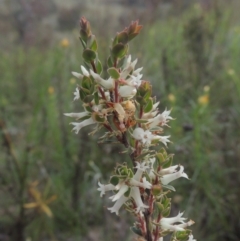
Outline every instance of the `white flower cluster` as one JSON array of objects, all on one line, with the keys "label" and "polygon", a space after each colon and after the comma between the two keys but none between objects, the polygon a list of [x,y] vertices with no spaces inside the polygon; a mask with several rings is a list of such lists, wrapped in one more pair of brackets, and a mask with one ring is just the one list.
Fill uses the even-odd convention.
[{"label": "white flower cluster", "polygon": [[[142,68],[135,69],[137,60],[131,62],[131,56],[129,56],[122,67],[118,69],[114,68],[114,72],[109,78],[104,79],[95,71],[86,69],[85,67],[81,66],[82,73],[72,72],[74,76],[82,81],[82,85],[76,88],[74,95],[74,101],[81,99],[84,103],[84,111],[79,113],[66,113],[65,115],[80,121],[69,123],[74,126],[73,130],[77,134],[83,127],[95,124],[96,128],[104,126],[108,131],[109,136],[115,136],[122,143],[130,149],[135,170],[135,173],[125,165],[117,168],[117,170],[124,169],[124,172],[116,171],[113,177],[115,181],[105,185],[99,181],[98,184],[101,198],[107,191],[111,191],[115,194],[109,197],[114,202],[113,206],[108,208],[109,211],[118,215],[121,207],[124,206],[140,218],[142,224],[146,210],[152,210],[155,202],[161,202],[162,199],[167,200],[165,203],[160,205],[159,213],[161,217],[158,221],[154,220],[152,222],[154,232],[158,232],[158,226],[162,232],[156,233],[158,241],[163,241],[162,237],[158,239],[163,231],[170,232],[183,231],[195,222],[190,220],[186,222],[182,212],[175,217],[170,218],[161,214],[170,208],[167,203],[171,201],[166,196],[169,190],[175,191],[174,187],[168,184],[181,177],[188,178],[183,166],[179,165],[171,166],[170,158],[164,153],[158,153],[150,148],[159,144],[166,147],[169,142],[170,135],[166,136],[162,135],[164,126],[168,126],[168,122],[173,119],[170,115],[171,110],[166,110],[159,114],[158,108],[159,102],[155,102],[151,95],[151,87],[149,82],[143,81],[141,72]],[[146,227],[143,226],[136,225],[143,233]],[[192,235],[188,233],[189,237],[188,241],[195,241]],[[123,136],[128,137],[127,144]],[[112,77],[117,75],[117,79]]]}]

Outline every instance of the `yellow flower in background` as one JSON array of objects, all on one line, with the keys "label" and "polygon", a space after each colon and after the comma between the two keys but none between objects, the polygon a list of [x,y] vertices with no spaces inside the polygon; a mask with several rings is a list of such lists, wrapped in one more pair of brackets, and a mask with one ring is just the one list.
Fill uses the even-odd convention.
[{"label": "yellow flower in background", "polygon": [[210,88],[207,84],[206,87],[205,85],[203,89],[205,93],[208,93],[210,90]]},{"label": "yellow flower in background", "polygon": [[75,84],[76,83],[76,79],[75,78],[71,78],[70,81],[71,84]]},{"label": "yellow flower in background", "polygon": [[60,45],[61,47],[66,48],[69,46],[69,40],[65,38],[61,40]]},{"label": "yellow flower in background", "polygon": [[176,101],[176,97],[172,94],[169,94],[168,96],[168,100],[173,103],[174,102]]},{"label": "yellow flower in background", "polygon": [[232,76],[235,75],[235,71],[232,69],[228,69],[228,72],[227,70],[228,75]]},{"label": "yellow flower in background", "polygon": [[201,96],[198,98],[198,103],[201,105],[207,105],[209,102],[209,96],[210,95],[206,94]]},{"label": "yellow flower in background", "polygon": [[55,90],[54,89],[51,85],[49,88],[48,86],[48,92],[50,95],[54,93]]},{"label": "yellow flower in background", "polygon": [[40,212],[42,212],[46,214],[47,216],[51,218],[53,215],[51,210],[48,205],[49,204],[55,200],[56,200],[57,196],[55,195],[53,195],[49,198],[45,200],[42,196],[42,195],[36,188],[36,187],[38,184],[38,182],[36,181],[31,184],[30,185],[29,190],[28,190],[30,195],[34,200],[34,202],[32,202],[24,204],[24,208],[29,209],[36,209]]}]

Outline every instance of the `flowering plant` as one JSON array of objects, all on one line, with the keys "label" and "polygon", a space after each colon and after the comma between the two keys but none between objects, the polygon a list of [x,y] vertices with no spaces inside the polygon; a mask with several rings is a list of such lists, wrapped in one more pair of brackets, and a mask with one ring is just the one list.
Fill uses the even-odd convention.
[{"label": "flowering plant", "polygon": [[[107,210],[118,215],[122,206],[137,219],[131,230],[138,235],[137,240],[156,241],[162,241],[164,236],[172,234],[171,241],[186,241],[194,240],[191,231],[186,228],[195,222],[186,220],[181,213],[174,217],[168,217],[171,209],[171,199],[167,196],[170,192],[175,190],[171,183],[181,177],[188,178],[182,165],[172,165],[173,155],[166,152],[165,147],[169,141],[170,136],[163,136],[164,127],[168,127],[168,123],[172,118],[169,110],[159,113],[158,107],[159,103],[152,95],[152,87],[149,81],[142,80],[141,68],[136,68],[137,60],[132,61],[131,55],[128,55],[128,43],[139,34],[142,27],[137,21],[131,23],[129,27],[116,34],[110,49],[110,55],[107,61],[109,78],[105,79],[101,76],[102,72],[102,65],[98,57],[98,45],[95,37],[91,32],[89,22],[83,17],[80,21],[80,38],[83,48],[83,58],[86,66],[81,66],[81,73],[71,72],[80,82],[74,93],[74,100],[81,100],[85,111],[78,113],[65,113],[66,116],[76,118],[79,122],[70,122],[76,134],[84,127],[88,125],[94,125],[93,134],[102,128],[106,131],[101,140],[107,140],[111,138],[115,138],[124,145],[131,159],[131,165],[126,163],[118,164],[108,184],[98,183],[101,198],[108,190],[114,193],[110,198],[114,204]],[[156,151],[158,144],[161,148]]]}]

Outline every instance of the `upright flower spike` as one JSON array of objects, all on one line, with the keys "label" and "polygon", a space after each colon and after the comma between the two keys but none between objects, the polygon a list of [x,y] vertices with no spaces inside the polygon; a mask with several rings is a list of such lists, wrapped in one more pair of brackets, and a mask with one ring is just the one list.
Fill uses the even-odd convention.
[{"label": "upright flower spike", "polygon": [[173,119],[170,115],[171,111],[166,109],[160,114],[158,107],[161,102],[152,96],[153,88],[150,81],[143,80],[142,67],[137,67],[137,59],[133,61],[131,55],[127,55],[129,48],[128,43],[138,35],[142,27],[137,21],[133,22],[122,31],[117,33],[110,48],[110,56],[107,61],[108,68],[105,76],[101,75],[103,69],[97,53],[98,46],[95,36],[91,32],[90,23],[83,17],[80,21],[80,38],[83,48],[82,56],[86,67],[80,65],[81,73],[72,72],[73,76],[81,81],[74,93],[74,100],[82,99],[84,111],[64,114],[80,121],[70,122],[76,134],[84,127],[90,125],[96,125],[92,134],[104,128],[105,133],[101,138],[101,142],[114,138],[125,146],[130,158],[131,167],[123,157],[124,164],[119,163],[114,170],[109,182],[105,185],[98,182],[98,189],[101,198],[107,192],[111,192],[109,199],[113,202],[113,206],[107,207],[109,211],[118,215],[122,206],[136,217],[137,221],[131,229],[137,234],[141,240],[150,241],[163,241],[165,233],[172,233],[172,240],[181,240],[196,241],[187,228],[193,224],[192,220],[186,221],[181,212],[176,217],[168,217],[171,207],[171,198],[168,197],[168,193],[176,190],[168,184],[181,177],[188,178],[182,165],[172,165],[172,155],[167,154],[164,148],[157,150],[157,145],[162,143],[166,147],[170,142],[170,136],[163,134],[165,129]]}]

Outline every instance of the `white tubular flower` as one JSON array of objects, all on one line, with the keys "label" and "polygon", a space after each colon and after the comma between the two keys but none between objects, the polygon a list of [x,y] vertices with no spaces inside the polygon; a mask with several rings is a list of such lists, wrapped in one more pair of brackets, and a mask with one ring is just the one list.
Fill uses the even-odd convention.
[{"label": "white tubular flower", "polygon": [[150,206],[145,205],[142,201],[142,200],[139,188],[137,187],[132,187],[131,189],[130,198],[131,196],[134,200],[137,206],[137,214],[140,211],[144,210],[144,208],[148,208]]},{"label": "white tubular flower", "polygon": [[160,222],[161,228],[165,230],[176,231],[184,231],[184,227],[183,229],[180,225],[182,224],[173,224],[176,223],[184,223],[185,218],[182,217],[183,213],[179,213],[176,217],[166,218],[162,218]]},{"label": "white tubular flower", "polygon": [[164,175],[174,173],[178,170],[175,170],[180,166],[178,165],[174,165],[176,166],[171,166],[167,168],[165,168],[161,170],[160,170],[159,174],[162,175]]},{"label": "white tubular flower", "polygon": [[188,222],[180,224],[178,226],[185,229],[186,228],[194,224],[195,222],[191,220],[188,221]]},{"label": "white tubular flower", "polygon": [[183,177],[189,179],[187,174],[185,173],[184,172],[184,167],[182,166],[181,165],[179,171],[175,172],[175,173],[163,175],[160,179],[162,184],[165,185],[169,185],[167,184],[181,177]]},{"label": "white tubular flower", "polygon": [[137,76],[131,75],[129,79],[126,80],[126,81],[130,87],[131,86],[138,88],[141,84],[142,80],[141,81],[142,75],[143,74],[138,74]]},{"label": "white tubular flower", "polygon": [[191,234],[190,233],[188,241],[198,241],[195,239],[193,239],[193,235]]},{"label": "white tubular flower", "polygon": [[162,136],[154,135],[148,130],[145,131],[141,128],[139,127],[134,130],[132,135],[136,140],[140,140],[144,145],[150,145],[153,140],[158,140],[162,142],[166,147],[167,143],[167,142],[171,142],[167,139],[171,136]]},{"label": "white tubular flower", "polygon": [[83,66],[81,66],[81,68],[83,75],[89,77],[90,75],[86,68]]},{"label": "white tubular flower", "polygon": [[135,167],[137,170],[132,179],[137,180],[135,181],[140,181],[143,173],[145,171],[149,168],[148,167],[146,163],[147,162],[141,162],[143,163],[136,162],[136,167]]},{"label": "white tubular flower", "polygon": [[[132,137],[133,136],[136,140],[140,140],[144,145],[147,141],[150,145],[151,142],[150,140],[149,137],[149,132],[151,135],[151,132],[147,131],[145,133],[144,129],[143,129],[139,127],[137,128],[133,131]],[[150,143],[148,142],[150,141]]]},{"label": "white tubular flower", "polygon": [[78,113],[64,113],[65,116],[73,117],[74,118],[79,119],[86,116],[90,115],[90,113],[88,112],[82,112]]},{"label": "white tubular flower", "polygon": [[107,191],[115,190],[116,189],[114,185],[110,184],[104,185],[99,182],[98,181],[99,188],[96,190],[100,191],[100,197],[102,197],[105,193]]},{"label": "white tubular flower", "polygon": [[109,90],[114,88],[114,80],[111,78],[107,79],[109,80],[104,80],[104,79],[100,77],[101,76],[90,69],[90,73],[93,77],[96,82],[97,83],[99,84],[106,89]]},{"label": "white tubular flower", "polygon": [[83,76],[83,75],[77,72],[71,72],[73,76],[81,80],[82,80]]},{"label": "white tubular flower", "polygon": [[131,56],[129,56],[127,60],[126,65],[123,70],[122,70],[120,74],[120,78],[125,79],[126,79],[129,74],[133,71],[137,62],[137,58],[135,61],[131,62]]},{"label": "white tubular flower", "polygon": [[143,68],[142,66],[141,68],[139,68],[133,71],[132,75],[135,76],[139,75]]},{"label": "white tubular flower", "polygon": [[118,192],[118,193],[110,197],[110,200],[111,198],[113,202],[117,200],[122,196],[123,196],[125,192],[127,192],[129,187],[127,185],[123,184],[123,186],[122,184]]},{"label": "white tubular flower", "polygon": [[152,184],[147,181],[145,177],[143,177],[142,182],[138,181],[134,179],[133,178],[129,181],[130,185],[138,187],[141,187],[145,189],[151,189],[152,185]]},{"label": "white tubular flower", "polygon": [[169,115],[171,111],[169,110],[170,111],[165,110],[162,114],[159,114],[155,117],[149,120],[148,125],[149,123],[149,128],[153,128],[159,125],[162,126],[168,125],[167,124],[169,121],[170,120],[174,119],[170,116]]},{"label": "white tubular flower", "polygon": [[73,93],[75,97],[74,96],[74,101],[80,98],[80,95],[78,87],[77,87],[75,92]]},{"label": "white tubular flower", "polygon": [[81,129],[82,128],[89,125],[97,123],[91,116],[90,118],[83,121],[79,123],[77,122],[71,122],[70,125],[71,123],[74,127],[72,131],[76,131],[75,132],[77,135],[78,133]]},{"label": "white tubular flower", "polygon": [[124,85],[125,86],[120,86],[118,92],[119,90],[119,95],[124,98],[132,98],[137,92],[136,88],[132,86]]},{"label": "white tubular flower", "polygon": [[113,213],[115,212],[117,216],[119,214],[119,210],[122,206],[129,198],[124,196],[124,195],[120,197],[116,202],[113,207],[107,209],[112,213]]},{"label": "white tubular flower", "polygon": [[171,142],[167,139],[170,138],[170,136],[166,136],[152,135],[151,139],[152,137],[152,140],[158,140],[162,142],[166,147],[167,145],[168,144],[166,143]]}]

